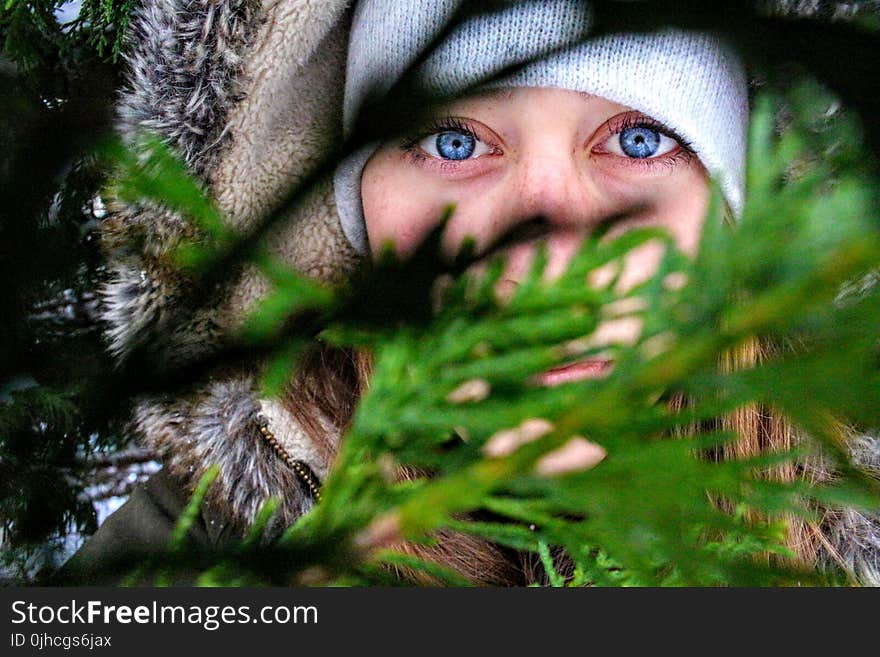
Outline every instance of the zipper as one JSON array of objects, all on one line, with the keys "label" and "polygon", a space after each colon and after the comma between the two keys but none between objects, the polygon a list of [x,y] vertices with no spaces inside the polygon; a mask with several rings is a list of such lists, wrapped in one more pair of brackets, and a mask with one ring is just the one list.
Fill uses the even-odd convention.
[{"label": "zipper", "polygon": [[308,464],[301,460],[293,459],[290,455],[278,441],[275,436],[266,425],[260,425],[259,430],[263,437],[273,449],[278,457],[290,467],[291,467],[300,480],[308,489],[315,500],[318,501],[321,499],[320,489],[321,483],[314,474]]}]

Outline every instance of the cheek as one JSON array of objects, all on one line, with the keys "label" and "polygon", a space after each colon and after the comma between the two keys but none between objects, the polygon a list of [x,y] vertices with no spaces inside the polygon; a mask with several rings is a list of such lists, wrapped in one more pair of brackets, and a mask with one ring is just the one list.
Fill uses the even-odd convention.
[{"label": "cheek", "polygon": [[409,256],[438,224],[451,205],[454,209],[443,238],[444,250],[453,255],[466,238],[475,239],[479,248],[488,243],[497,212],[499,193],[497,182],[500,174],[482,175],[466,181],[449,181],[429,172],[423,171],[409,160],[409,156],[389,147],[378,152],[366,165],[361,182],[362,205],[371,252],[374,256],[380,254],[388,243],[393,243],[397,254],[401,257]]},{"label": "cheek", "polygon": [[697,160],[677,166],[675,170],[658,172],[650,177],[643,176],[638,180],[623,178],[605,179],[606,188],[617,203],[618,207],[630,209],[631,215],[609,230],[609,237],[615,237],[634,227],[645,226],[656,226],[668,231],[680,249],[691,256],[695,255],[698,247],[703,223],[709,204],[710,196],[709,181],[704,169]]},{"label": "cheek", "polygon": [[362,202],[367,233],[371,251],[374,256],[379,254],[388,243],[394,243],[395,251],[402,257],[411,253],[437,223],[449,201],[441,192],[424,184],[403,159],[404,154],[381,150],[366,164],[361,181]]},{"label": "cheek", "polygon": [[674,238],[679,248],[692,257],[696,255],[711,196],[708,179],[701,167],[690,172],[687,181],[680,186],[677,193],[665,199],[658,207],[658,224],[668,230]]},{"label": "cheek", "polygon": [[[627,221],[609,231],[609,240],[635,227],[655,226],[665,229],[674,239],[679,249],[693,258],[696,254],[710,198],[708,179],[700,163],[694,163],[685,170],[675,172],[644,185],[627,187],[628,201],[634,207],[641,207],[638,218],[631,222]],[[622,293],[650,278],[657,269],[664,252],[662,243],[652,241],[630,252],[624,261],[617,289]],[[592,284],[601,286],[607,283],[614,271],[614,266],[606,266],[595,272]]]}]

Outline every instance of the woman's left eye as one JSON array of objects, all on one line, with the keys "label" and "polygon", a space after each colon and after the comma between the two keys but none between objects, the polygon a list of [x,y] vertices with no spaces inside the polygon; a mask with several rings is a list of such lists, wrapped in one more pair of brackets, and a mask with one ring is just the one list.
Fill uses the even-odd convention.
[{"label": "woman's left eye", "polygon": [[425,153],[437,159],[458,161],[476,158],[491,152],[491,148],[473,135],[458,130],[448,130],[429,135],[421,140],[418,145]]},{"label": "woman's left eye", "polygon": [[677,140],[652,127],[638,125],[625,128],[610,136],[604,144],[604,148],[609,152],[619,156],[636,159],[646,159],[658,157],[668,153],[680,146]]}]

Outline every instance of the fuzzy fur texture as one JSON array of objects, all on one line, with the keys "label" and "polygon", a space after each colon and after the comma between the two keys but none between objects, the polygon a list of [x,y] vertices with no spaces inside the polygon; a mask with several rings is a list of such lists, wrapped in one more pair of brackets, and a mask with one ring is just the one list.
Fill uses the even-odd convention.
[{"label": "fuzzy fur texture", "polygon": [[[132,21],[127,83],[119,100],[119,131],[132,143],[143,130],[157,135],[179,153],[191,170],[200,177],[233,227],[246,230],[317,164],[341,131],[341,99],[346,39],[345,0],[145,0]],[[156,449],[168,469],[192,489],[211,463],[220,465],[220,474],[206,501],[240,531],[247,527],[264,501],[277,496],[283,503],[275,522],[282,528],[308,509],[312,502],[289,467],[280,460],[258,431],[268,425],[291,455],[305,461],[320,478],[329,469],[329,456],[316,450],[289,414],[275,402],[261,402],[253,382],[259,363],[250,372],[218,373],[187,395],[141,400],[131,425],[144,443]],[[216,350],[269,291],[269,284],[254,268],[247,265],[209,298],[192,299],[190,282],[168,259],[181,240],[199,237],[196,229],[181,217],[162,208],[140,205],[116,206],[104,224],[102,242],[108,261],[109,279],[102,289],[102,317],[110,350],[122,362],[135,350],[161,367],[180,365]],[[329,179],[314,189],[292,215],[280,222],[269,242],[277,257],[308,274],[328,281],[352,267],[356,260],[338,226]]]},{"label": "fuzzy fur texture", "polygon": [[[129,138],[148,128],[174,147],[206,185],[233,226],[245,230],[320,162],[322,156],[340,137],[348,0],[221,0],[145,0],[132,23],[128,84],[119,102],[120,131]],[[160,452],[167,468],[193,488],[210,464],[220,464],[220,474],[206,501],[243,532],[265,500],[275,496],[283,502],[274,527],[280,530],[311,507],[312,502],[293,473],[261,437],[259,427],[267,424],[292,456],[306,461],[320,477],[328,471],[330,458],[310,442],[287,410],[274,401],[259,401],[252,372],[219,373],[183,396],[142,400],[134,413],[133,427],[144,442]],[[111,279],[103,288],[103,318],[111,351],[121,360],[137,348],[161,363],[178,364],[214,350],[269,290],[266,280],[252,268],[244,268],[227,287],[215,290],[214,299],[191,299],[188,282],[166,259],[179,240],[196,236],[194,229],[178,216],[157,207],[131,206],[118,209],[105,222],[103,237]],[[332,182],[328,179],[315,187],[295,214],[284,219],[269,239],[270,247],[282,260],[319,279],[332,280],[350,270],[357,258],[342,233],[333,198]],[[880,585],[880,522],[856,511],[828,512],[823,525],[827,560],[842,563],[865,584]],[[880,477],[880,438],[865,435],[852,443],[854,454],[863,467]],[[474,579],[491,583],[494,577],[474,572]]]},{"label": "fuzzy fur texture", "polygon": [[281,501],[279,511],[273,519],[273,529],[280,531],[312,507],[312,502],[293,470],[281,461],[259,432],[260,426],[268,426],[270,422],[253,396],[253,382],[245,376],[211,383],[195,391],[189,396],[173,400],[156,400],[140,404],[135,412],[134,426],[152,448],[156,450],[171,473],[185,481],[197,482],[210,464],[217,464],[220,470],[218,478],[209,490],[205,503],[225,517],[237,532],[245,531],[260,508],[271,496]]},{"label": "fuzzy fur texture", "polygon": [[120,130],[130,137],[145,129],[159,134],[171,144],[197,173],[205,173],[211,152],[217,150],[228,135],[225,129],[227,113],[243,94],[240,78],[244,56],[256,28],[258,4],[253,0],[148,0],[138,9],[132,22],[131,41],[133,45],[127,57],[129,68],[129,85],[119,104]]},{"label": "fuzzy fur texture", "polygon": [[110,352],[121,362],[135,349],[148,354],[160,368],[169,364],[180,365],[206,355],[222,342],[222,333],[216,310],[223,303],[220,296],[212,303],[192,299],[188,278],[168,260],[171,250],[185,238],[195,237],[196,231],[173,213],[154,207],[128,207],[108,217],[103,227],[104,250],[108,255],[108,280],[101,290],[103,317]]},{"label": "fuzzy fur texture", "polygon": [[[853,574],[857,581],[866,586],[880,587],[880,517],[851,509],[827,509],[821,528],[823,535],[821,555],[826,564],[837,563]],[[848,446],[853,463],[875,478],[880,480],[880,435],[868,433],[858,435],[851,439]],[[824,472],[819,476],[824,479],[830,478],[832,473]]]}]

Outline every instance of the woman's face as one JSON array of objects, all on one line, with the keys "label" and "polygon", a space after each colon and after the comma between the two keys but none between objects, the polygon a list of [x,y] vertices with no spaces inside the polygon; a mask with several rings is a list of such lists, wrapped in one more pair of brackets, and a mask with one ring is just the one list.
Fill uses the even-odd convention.
[{"label": "woman's face", "polygon": [[[473,239],[479,253],[501,237],[522,226],[532,237],[510,248],[503,283],[512,287],[525,274],[538,240],[546,240],[549,260],[546,275],[549,279],[561,273],[583,238],[600,225],[608,225],[610,237],[636,226],[663,226],[686,253],[695,253],[709,196],[706,172],[696,156],[667,127],[618,103],[568,90],[545,88],[513,88],[454,101],[433,113],[434,119],[404,139],[387,141],[368,162],[362,177],[362,199],[368,237],[374,256],[390,242],[402,257],[410,253],[437,224],[448,205],[455,207],[444,234],[444,250],[454,255],[468,237]],[[648,244],[629,254],[620,283],[623,290],[650,276],[663,252],[660,244]]]}]

